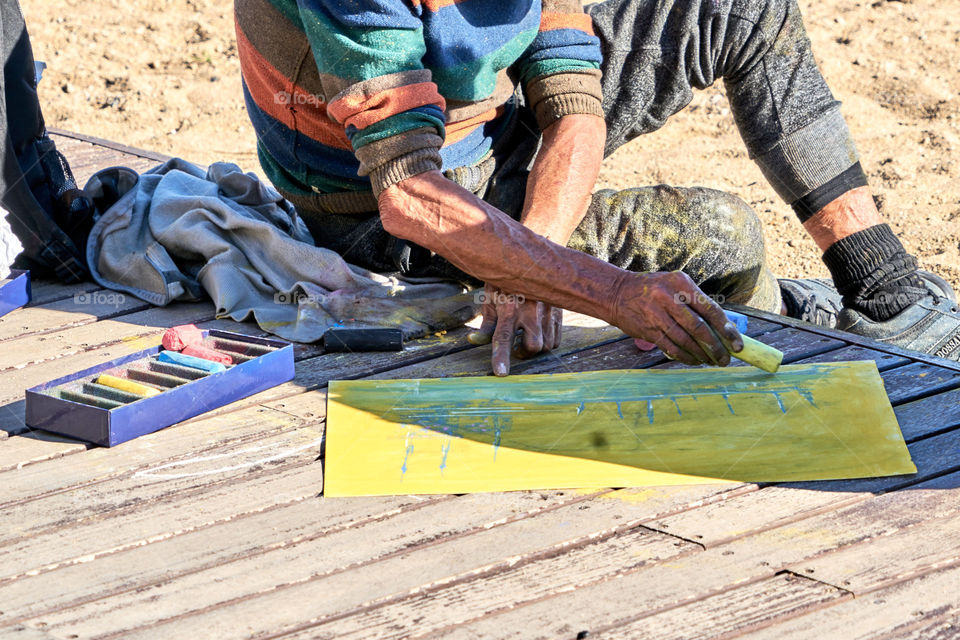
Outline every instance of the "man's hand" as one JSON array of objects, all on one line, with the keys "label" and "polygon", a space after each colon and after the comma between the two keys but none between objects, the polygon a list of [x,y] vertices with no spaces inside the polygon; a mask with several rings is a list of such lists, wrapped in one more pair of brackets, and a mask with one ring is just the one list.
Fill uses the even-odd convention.
[{"label": "man's hand", "polygon": [[[507,376],[510,370],[510,360],[512,353],[520,358],[527,358],[555,348],[560,345],[562,326],[562,310],[541,302],[526,299],[521,295],[507,294],[497,287],[486,285],[482,309],[483,321],[478,331],[469,334],[468,339],[471,343],[478,345],[493,343],[491,362],[495,376]],[[517,329],[522,330],[521,338],[517,341]]]},{"label": "man's hand", "polygon": [[678,272],[628,274],[620,281],[616,298],[616,325],[630,336],[655,344],[670,358],[691,365],[706,363],[726,367],[730,361],[730,350],[737,352],[743,349],[743,342],[734,324],[729,321],[721,308],[701,291],[687,275]]}]

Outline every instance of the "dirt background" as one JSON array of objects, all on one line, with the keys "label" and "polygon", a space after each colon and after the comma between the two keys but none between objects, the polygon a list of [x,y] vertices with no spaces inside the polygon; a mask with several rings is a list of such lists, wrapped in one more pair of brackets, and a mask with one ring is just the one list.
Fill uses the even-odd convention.
[{"label": "dirt background", "polygon": [[[21,0],[37,58],[49,64],[40,89],[48,125],[207,163],[223,159],[258,172],[252,129],[244,111],[230,0]],[[919,256],[924,267],[942,274],[960,291],[960,67],[960,20],[955,3],[934,0],[802,2],[807,25],[821,68],[843,107],[882,211],[905,245]],[[599,186],[618,188],[657,183],[710,186],[734,193],[751,203],[764,221],[771,266],[779,276],[825,275],[818,250],[745,154],[720,86],[699,94],[691,105],[659,131],[632,142],[606,161]]]}]

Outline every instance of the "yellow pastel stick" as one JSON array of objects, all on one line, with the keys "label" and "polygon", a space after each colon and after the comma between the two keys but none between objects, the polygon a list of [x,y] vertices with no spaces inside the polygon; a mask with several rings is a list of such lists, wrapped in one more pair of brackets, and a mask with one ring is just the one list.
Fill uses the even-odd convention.
[{"label": "yellow pastel stick", "polygon": [[162,392],[153,387],[126,379],[106,374],[102,374],[96,379],[96,383],[145,397],[150,397],[158,395]]},{"label": "yellow pastel stick", "polygon": [[745,335],[741,335],[743,342],[743,349],[739,352],[730,352],[732,356],[770,373],[775,373],[778,369],[782,362],[784,354],[775,348],[765,344]]}]

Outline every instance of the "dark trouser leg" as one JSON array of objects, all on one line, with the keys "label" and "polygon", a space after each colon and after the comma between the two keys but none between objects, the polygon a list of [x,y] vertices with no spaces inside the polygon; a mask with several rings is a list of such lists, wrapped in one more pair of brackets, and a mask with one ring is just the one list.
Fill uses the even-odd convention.
[{"label": "dark trouser leg", "polygon": [[655,130],[691,101],[693,88],[706,88],[723,77],[736,123],[747,148],[777,192],[791,205],[817,209],[848,189],[866,184],[855,147],[835,101],[815,63],[795,0],[610,0],[588,7],[603,47],[604,107],[608,125],[607,154],[638,135]]},{"label": "dark trouser leg", "polygon": [[765,265],[765,254],[761,224],[753,210],[739,198],[719,191],[701,188],[680,189],[661,185],[620,191],[605,190],[595,193],[587,214],[570,239],[569,246],[628,270],[640,272],[681,270],[690,276],[704,291],[721,303],[737,303],[774,312],[780,311],[780,291],[776,279]]}]

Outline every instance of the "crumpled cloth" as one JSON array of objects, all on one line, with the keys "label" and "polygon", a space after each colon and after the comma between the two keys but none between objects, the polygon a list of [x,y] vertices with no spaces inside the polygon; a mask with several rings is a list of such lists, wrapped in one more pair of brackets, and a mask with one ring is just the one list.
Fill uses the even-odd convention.
[{"label": "crumpled cloth", "polygon": [[174,301],[198,300],[208,295],[215,304],[218,317],[242,321],[253,318],[262,329],[288,340],[314,343],[333,325],[387,326],[401,328],[408,339],[462,325],[478,313],[474,298],[458,284],[431,278],[409,278],[381,275],[347,263],[336,252],[318,247],[292,205],[268,185],[231,163],[215,163],[206,170],[180,159],[173,159],[141,175],[122,167],[103,170],[92,177],[84,188],[102,213],[92,229],[86,250],[90,270],[96,282],[107,288],[126,292],[160,307]]}]

